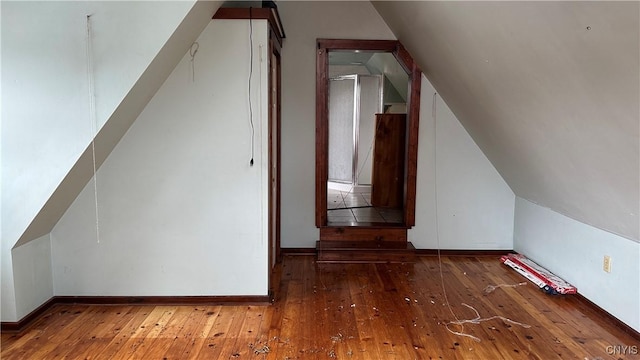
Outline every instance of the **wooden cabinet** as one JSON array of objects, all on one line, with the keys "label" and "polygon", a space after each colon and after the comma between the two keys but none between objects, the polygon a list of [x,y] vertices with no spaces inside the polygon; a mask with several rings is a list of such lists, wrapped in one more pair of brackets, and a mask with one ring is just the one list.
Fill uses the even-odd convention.
[{"label": "wooden cabinet", "polygon": [[405,161],[406,125],[406,114],[376,114],[376,126],[374,144],[372,186],[371,201],[373,206],[378,207],[399,208],[403,207]]}]

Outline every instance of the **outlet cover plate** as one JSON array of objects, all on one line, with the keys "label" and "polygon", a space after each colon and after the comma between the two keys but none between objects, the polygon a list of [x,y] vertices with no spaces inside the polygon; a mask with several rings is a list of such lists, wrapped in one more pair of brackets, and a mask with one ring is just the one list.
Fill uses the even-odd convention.
[{"label": "outlet cover plate", "polygon": [[603,266],[603,270],[608,273],[612,272],[611,271],[611,260],[610,256],[606,255],[604,257]]}]

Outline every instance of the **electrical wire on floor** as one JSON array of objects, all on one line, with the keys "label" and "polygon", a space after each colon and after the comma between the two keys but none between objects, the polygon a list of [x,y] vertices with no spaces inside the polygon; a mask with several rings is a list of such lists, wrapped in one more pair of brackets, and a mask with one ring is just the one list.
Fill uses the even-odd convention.
[{"label": "electrical wire on floor", "polygon": [[525,328],[530,328],[530,325],[518,322],[502,316],[496,315],[489,317],[485,318],[481,318],[477,310],[473,307],[463,302],[462,305],[474,311],[477,317],[471,319],[459,320],[449,322],[445,323],[445,326],[449,332],[459,336],[468,337],[477,342],[481,342],[481,339],[473,335],[467,333],[455,331],[449,328],[449,325],[459,325],[463,327],[463,324],[467,323],[470,324],[479,324],[483,322],[492,320],[499,319],[507,323],[518,325]]},{"label": "electrical wire on floor", "polygon": [[[473,307],[465,303],[460,303],[464,306],[474,311],[476,317],[469,319],[464,319],[460,320],[454,312],[447,295],[444,279],[441,255],[441,248],[439,236],[438,202],[437,171],[438,167],[437,146],[437,114],[436,110],[437,94],[435,91],[433,95],[432,112],[432,118],[434,125],[434,185],[435,223],[438,264],[442,290],[444,299],[449,311],[455,320],[444,323],[446,329],[451,333],[460,336],[469,338],[477,342],[481,342],[481,339],[464,331],[464,324],[479,324],[486,321],[497,319],[526,328],[530,328],[530,325],[518,322],[502,316],[496,315],[482,319],[478,311]],[[515,287],[527,284],[525,283],[510,285],[511,284],[488,285],[484,290],[485,294],[492,293],[495,289],[503,287]],[[456,325],[460,327],[459,331],[454,330],[449,327],[452,325]]]}]

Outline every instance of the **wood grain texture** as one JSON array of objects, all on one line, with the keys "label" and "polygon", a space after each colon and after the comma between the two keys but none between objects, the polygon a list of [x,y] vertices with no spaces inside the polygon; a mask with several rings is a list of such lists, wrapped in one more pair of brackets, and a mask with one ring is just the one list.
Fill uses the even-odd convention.
[{"label": "wood grain texture", "polygon": [[[524,278],[499,262],[499,256],[443,256],[441,266],[436,256],[421,256],[415,264],[317,264],[311,256],[285,256],[281,266],[282,278],[275,302],[269,306],[133,305],[86,305],[58,304],[53,306],[30,327],[19,333],[2,333],[0,358],[6,359],[365,359],[638,359],[638,355],[608,354],[607,346],[639,346],[639,341],[575,297],[546,295],[532,285],[499,288],[488,294],[482,290],[488,285],[520,283]],[[500,315],[531,326],[526,328],[497,319],[476,324],[465,324],[463,331],[479,338],[480,343],[448,332],[444,324],[455,319],[444,301],[443,284],[452,310],[459,319],[473,319],[476,313],[460,304],[465,303],[474,307],[482,317]]]},{"label": "wood grain texture", "polygon": [[398,48],[398,41],[394,40],[370,40],[348,39],[317,39],[318,48],[323,48],[329,50],[361,50],[375,52],[395,52]]},{"label": "wood grain texture", "polygon": [[390,241],[318,241],[316,244],[318,263],[407,263],[416,261],[415,248],[410,242]]},{"label": "wood grain texture", "polygon": [[23,329],[31,323],[36,319],[44,314],[49,308],[55,304],[55,298],[52,298],[47,301],[35,309],[18,321],[14,322],[0,322],[0,328],[2,332],[11,331],[19,331]]},{"label": "wood grain texture", "polygon": [[228,8],[222,7],[214,14],[213,19],[225,19],[236,20],[240,19],[247,20],[251,19],[256,20],[267,20],[275,36],[279,47],[282,47],[282,39],[286,37],[284,31],[279,15],[276,8]]},{"label": "wood grain texture", "polygon": [[435,256],[439,253],[443,256],[464,256],[468,257],[489,256],[500,256],[505,255],[516,252],[512,250],[454,250],[444,249],[440,250],[436,249],[417,249],[416,254],[423,256]]},{"label": "wood grain texture", "polygon": [[405,161],[406,121],[406,114],[376,114],[375,141],[373,153],[371,200],[371,206],[402,209],[404,204],[404,187]]},{"label": "wood grain texture", "polygon": [[[407,121],[408,121],[407,156],[406,169],[407,175],[405,191],[405,225],[410,227],[415,225],[415,215],[417,182],[418,150],[418,143],[420,108],[421,84],[422,72],[412,60],[411,62],[413,70],[410,75],[411,88],[410,97],[407,106],[409,110]],[[411,58],[407,52],[405,57]]]},{"label": "wood grain texture", "polygon": [[58,296],[54,297],[54,303],[81,304],[86,304],[97,305],[102,304],[106,305],[127,304],[162,305],[219,305],[223,304],[232,305],[246,304],[261,305],[269,303],[269,298],[266,296]]},{"label": "wood grain texture", "polygon": [[350,226],[329,226],[320,228],[319,236],[321,241],[329,240],[334,241],[396,241],[406,243],[407,239],[407,229],[403,227],[391,227],[382,225],[383,226],[360,226],[356,227]]},{"label": "wood grain texture", "polygon": [[315,182],[316,216],[316,226],[321,227],[327,225],[327,192],[328,170],[328,112],[329,108],[328,91],[328,83],[329,79],[328,74],[328,50],[319,46],[316,50],[316,151],[316,162],[315,166],[316,176]]}]

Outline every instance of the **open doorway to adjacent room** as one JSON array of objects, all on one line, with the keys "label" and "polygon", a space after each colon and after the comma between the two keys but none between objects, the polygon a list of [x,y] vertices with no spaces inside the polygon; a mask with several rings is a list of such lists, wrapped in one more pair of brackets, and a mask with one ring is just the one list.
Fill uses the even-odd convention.
[{"label": "open doorway to adjacent room", "polygon": [[408,228],[413,225],[415,206],[415,182],[417,147],[417,130],[419,111],[419,70],[398,41],[318,40],[317,103],[317,115],[318,129],[317,135],[316,222],[319,227],[397,227]]},{"label": "open doorway to adjacent room", "polygon": [[352,51],[329,52],[329,127],[327,201],[327,225],[354,226],[376,224],[403,225],[403,189],[407,98],[408,92],[408,75],[390,52]]}]

